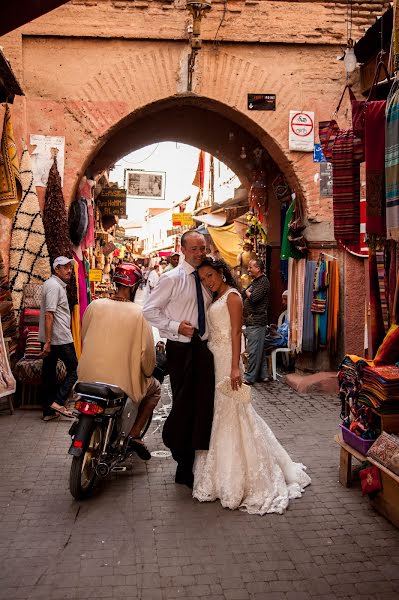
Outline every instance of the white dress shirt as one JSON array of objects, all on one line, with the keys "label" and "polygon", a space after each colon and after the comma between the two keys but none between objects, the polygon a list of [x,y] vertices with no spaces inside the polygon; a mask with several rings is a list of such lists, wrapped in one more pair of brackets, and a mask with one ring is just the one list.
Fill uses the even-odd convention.
[{"label": "white dress shirt", "polygon": [[[158,329],[161,337],[174,341],[189,343],[192,339],[177,332],[181,321],[188,321],[196,328],[198,328],[198,311],[195,278],[193,274],[195,270],[191,265],[184,261],[174,269],[163,274],[156,287],[146,299],[143,309],[144,316],[149,323]],[[202,291],[204,299],[205,317],[208,308],[212,301],[211,295],[202,285]],[[201,339],[205,341],[208,337],[208,327],[206,322],[206,330]]]}]

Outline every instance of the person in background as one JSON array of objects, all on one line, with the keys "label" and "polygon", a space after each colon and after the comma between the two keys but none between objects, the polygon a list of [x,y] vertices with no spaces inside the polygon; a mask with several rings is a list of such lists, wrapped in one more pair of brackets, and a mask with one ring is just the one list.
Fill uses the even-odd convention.
[{"label": "person in background", "polygon": [[251,284],[246,288],[242,292],[244,314],[245,336],[247,341],[248,367],[245,373],[245,383],[252,385],[256,382],[263,382],[268,380],[268,371],[266,361],[264,355],[264,343],[267,327],[267,312],[269,301],[270,286],[269,281],[264,272],[264,265],[262,260],[258,259],[251,259],[248,265],[248,273],[253,279]]},{"label": "person in background", "polygon": [[282,300],[283,312],[285,312],[282,323],[278,328],[276,324],[270,324],[268,332],[265,337],[265,352],[268,353],[277,348],[286,348],[288,345],[288,335],[289,325],[286,312],[287,306],[288,290],[285,290],[282,295]]},{"label": "person in background", "polygon": [[[65,407],[65,403],[72,388],[77,379],[77,360],[71,332],[71,316],[66,291],[67,284],[72,277],[75,260],[64,256],[59,256],[54,260],[53,265],[54,274],[44,283],[42,291],[39,326],[39,340],[42,344],[42,350],[43,366],[42,370],[43,390],[43,421],[49,421],[60,415],[70,418],[74,418],[74,414]],[[59,358],[66,366],[66,377],[62,383],[57,384],[57,364]]]},{"label": "person in background", "polygon": [[97,299],[88,306],[83,319],[82,330],[83,350],[79,361],[78,374],[80,381],[102,381],[120,387],[138,407],[137,416],[127,439],[127,449],[135,452],[143,460],[150,460],[151,454],[140,437],[141,432],[154,410],[161,396],[161,388],[158,380],[154,378],[153,373],[156,364],[154,342],[151,328],[145,320],[140,307],[134,303],[135,295],[141,279],[141,271],[137,265],[123,263],[115,269],[114,282],[117,288],[115,295],[108,299]]},{"label": "person in background", "polygon": [[163,273],[169,272],[178,266],[180,258],[180,254],[176,252],[172,253],[169,257],[169,263],[164,270]]},{"label": "person in background", "polygon": [[157,285],[159,281],[160,275],[160,268],[159,264],[155,264],[153,268],[149,273],[146,286],[146,290],[147,296],[150,296],[152,291]]}]

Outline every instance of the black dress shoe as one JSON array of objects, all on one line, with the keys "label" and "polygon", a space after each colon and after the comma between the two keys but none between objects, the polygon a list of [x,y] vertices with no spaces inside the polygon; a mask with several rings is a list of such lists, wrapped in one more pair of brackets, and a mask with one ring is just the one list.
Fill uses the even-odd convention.
[{"label": "black dress shoe", "polygon": [[145,444],[140,442],[134,438],[128,436],[127,441],[127,447],[126,445],[127,452],[134,452],[143,460],[147,461],[151,459],[151,454],[145,445]]},{"label": "black dress shoe", "polygon": [[180,470],[177,466],[175,477],[175,483],[185,485],[191,489],[193,488],[194,477],[192,472],[186,472],[181,469]]}]

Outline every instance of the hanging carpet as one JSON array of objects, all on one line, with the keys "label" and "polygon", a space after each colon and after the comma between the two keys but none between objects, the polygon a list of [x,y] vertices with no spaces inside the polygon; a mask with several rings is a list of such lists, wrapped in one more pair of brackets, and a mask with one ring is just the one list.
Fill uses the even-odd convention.
[{"label": "hanging carpet", "polygon": [[0,149],[0,210],[2,214],[12,219],[14,215],[21,197],[21,189],[19,169],[19,165],[11,118],[11,112],[7,103],[5,110],[2,135]]},{"label": "hanging carpet", "polygon": [[385,148],[385,173],[386,195],[386,217],[387,237],[399,242],[399,82],[396,80],[393,84],[387,100],[385,137],[386,141]]},{"label": "hanging carpet", "polygon": [[29,152],[25,146],[22,154],[20,171],[22,188],[22,198],[15,215],[12,229],[10,251],[10,264],[9,277],[15,313],[18,319],[22,306],[23,289],[26,283],[43,283],[50,275],[50,262],[45,237],[44,228],[35,187],[33,181],[33,173],[31,169]]}]

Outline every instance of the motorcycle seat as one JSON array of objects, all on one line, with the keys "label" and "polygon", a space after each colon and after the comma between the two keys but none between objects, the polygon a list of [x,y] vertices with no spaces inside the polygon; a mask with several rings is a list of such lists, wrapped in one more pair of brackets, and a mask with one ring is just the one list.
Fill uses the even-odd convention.
[{"label": "motorcycle seat", "polygon": [[90,396],[97,397],[107,400],[115,400],[122,399],[125,395],[122,389],[114,385],[109,384],[100,382],[79,382],[75,384],[74,390],[77,394]]}]

